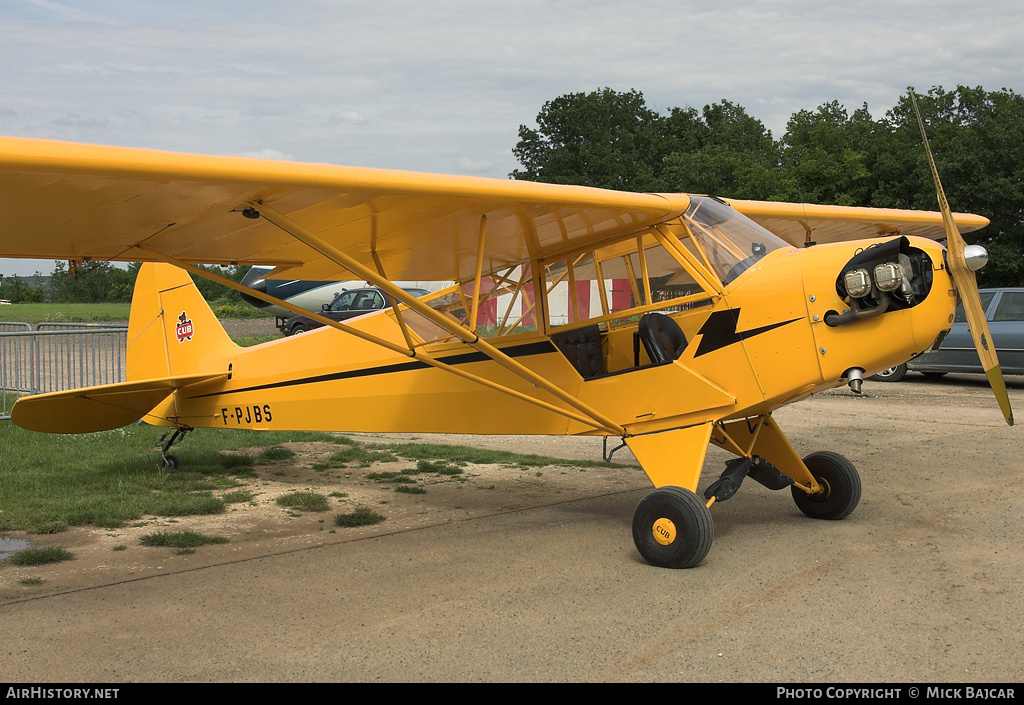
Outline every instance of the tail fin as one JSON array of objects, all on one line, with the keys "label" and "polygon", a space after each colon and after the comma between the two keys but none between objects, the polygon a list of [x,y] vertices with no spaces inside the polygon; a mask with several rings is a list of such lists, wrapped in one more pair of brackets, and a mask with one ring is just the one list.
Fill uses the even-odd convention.
[{"label": "tail fin", "polygon": [[238,346],[232,342],[193,282],[188,273],[172,265],[146,263],[140,269],[136,281],[130,316],[126,364],[127,380],[133,381],[184,375],[224,372],[222,360],[238,350]]}]

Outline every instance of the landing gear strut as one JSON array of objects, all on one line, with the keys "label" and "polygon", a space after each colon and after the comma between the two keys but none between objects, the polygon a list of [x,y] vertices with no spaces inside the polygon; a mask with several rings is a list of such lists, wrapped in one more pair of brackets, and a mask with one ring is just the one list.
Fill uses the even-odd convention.
[{"label": "landing gear strut", "polygon": [[[173,434],[171,429],[165,432],[158,442],[161,447],[161,455],[162,467],[169,469],[177,469],[180,465],[179,458],[175,455],[166,452],[188,432],[194,430],[192,427],[182,426],[173,428]],[[168,434],[171,434],[169,439]]]}]

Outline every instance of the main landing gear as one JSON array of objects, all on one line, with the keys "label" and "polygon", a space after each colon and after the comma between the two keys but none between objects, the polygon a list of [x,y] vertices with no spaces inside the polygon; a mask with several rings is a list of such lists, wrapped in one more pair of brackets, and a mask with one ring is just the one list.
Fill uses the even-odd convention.
[{"label": "main landing gear", "polygon": [[714,534],[713,524],[709,508],[693,492],[681,487],[667,486],[655,490],[642,499],[634,513],[632,531],[635,544],[642,557],[652,565],[669,568],[689,568],[702,561],[710,549]]},{"label": "main landing gear", "polygon": [[779,490],[790,486],[796,506],[807,516],[816,519],[837,520],[847,517],[858,505],[861,495],[861,481],[856,469],[850,461],[838,453],[823,451],[807,455],[802,462],[820,487],[821,492],[809,493],[803,484],[784,474],[763,458],[756,456],[730,461],[719,479],[710,485],[705,492],[705,501],[689,490],[681,487],[665,486],[656,489],[641,500],[634,513],[632,531],[635,545],[642,557],[652,565],[669,568],[688,568],[697,565],[709,552],[714,536],[714,528],[709,508],[711,504],[727,500],[734,495],[745,477],[750,477],[772,490]]}]

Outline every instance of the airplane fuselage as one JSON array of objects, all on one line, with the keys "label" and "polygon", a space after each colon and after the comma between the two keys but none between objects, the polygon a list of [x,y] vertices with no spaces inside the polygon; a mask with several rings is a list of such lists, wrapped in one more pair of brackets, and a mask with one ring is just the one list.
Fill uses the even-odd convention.
[{"label": "airplane fuselage", "polygon": [[[773,251],[729,285],[708,305],[672,314],[690,341],[682,355],[671,364],[651,366],[645,357],[637,367],[632,358],[634,324],[602,333],[608,373],[584,380],[547,336],[536,331],[492,341],[505,354],[618,423],[632,435],[766,413],[785,404],[843,383],[853,367],[869,375],[923,352],[951,323],[957,299],[942,262],[942,246],[928,240],[913,240],[913,246],[927,253],[932,281],[927,297],[913,306],[841,325],[828,325],[826,315],[842,313],[846,307],[835,286],[843,264],[872,243],[863,241]],[[217,336],[219,327],[213,318],[195,322],[191,340],[176,342],[173,320],[164,322],[172,363],[169,373],[230,371],[230,378],[199,389],[180,390],[152,415],[195,427],[502,434],[600,434],[595,428],[330,328],[249,348],[217,347],[221,355],[181,356],[183,346],[204,349],[204,336]],[[530,383],[460,341],[426,348],[441,361],[519,392],[557,403]],[[401,345],[403,335],[391,312],[384,311],[348,321],[353,326]],[[159,293],[162,310],[179,311],[190,306],[179,288]],[[141,326],[151,318],[142,312],[133,314],[133,324]],[[142,378],[154,372],[137,370],[129,375]]]}]

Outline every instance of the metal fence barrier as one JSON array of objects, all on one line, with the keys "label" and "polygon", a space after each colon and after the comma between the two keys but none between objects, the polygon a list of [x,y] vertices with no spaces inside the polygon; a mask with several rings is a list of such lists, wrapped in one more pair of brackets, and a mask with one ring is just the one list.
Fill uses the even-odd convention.
[{"label": "metal fence barrier", "polygon": [[18,396],[60,391],[75,388],[121,382],[125,380],[125,365],[127,338],[127,327],[98,327],[93,324],[71,326],[67,324],[39,325],[48,328],[59,326],[66,329],[32,331],[28,324],[0,323],[0,419],[9,419],[11,407]]}]

